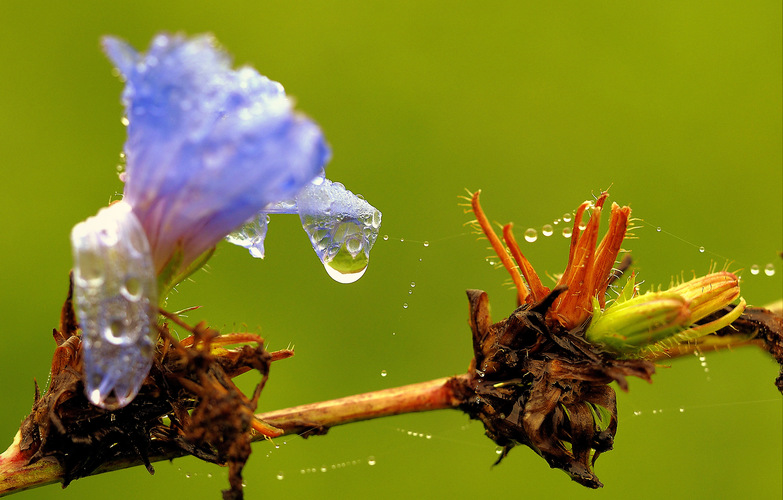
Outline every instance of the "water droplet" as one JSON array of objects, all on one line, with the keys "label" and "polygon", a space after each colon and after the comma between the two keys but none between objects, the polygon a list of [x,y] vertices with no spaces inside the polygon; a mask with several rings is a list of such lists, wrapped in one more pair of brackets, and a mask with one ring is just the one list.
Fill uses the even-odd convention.
[{"label": "water droplet", "polygon": [[413,291],[414,290],[409,289],[408,292],[409,295],[412,295]]},{"label": "water droplet", "polygon": [[373,466],[376,464],[376,460],[374,456],[370,456],[368,459],[368,465]]},{"label": "water droplet", "polygon": [[211,479],[213,477],[212,473],[208,473],[207,476],[207,478]]},{"label": "water droplet", "polygon": [[587,225],[586,223],[581,223],[578,225],[578,229],[581,231],[584,231],[586,229]]},{"label": "water droplet", "polygon": [[186,473],[185,476],[186,480],[187,479],[191,478],[191,475]]},{"label": "water droplet", "polygon": [[640,411],[633,411],[633,415],[636,416],[638,416],[642,414],[642,412]]},{"label": "water droplet", "polygon": [[572,219],[572,214],[570,213],[565,213],[562,218],[563,221],[566,222],[570,222]]},{"label": "water droplet", "polygon": [[[362,277],[368,267],[370,251],[376,240],[382,214],[367,202],[346,189],[342,184],[324,179],[320,185],[311,184],[305,187],[296,197],[295,204],[305,231],[309,236],[314,249],[330,277],[340,283],[352,283]],[[286,202],[279,210],[290,213],[291,209]],[[278,206],[271,209],[277,210]]]},{"label": "water droplet", "polygon": [[400,242],[404,242],[405,241],[404,238],[400,238]]},{"label": "water droplet", "polygon": [[423,244],[424,247],[428,247],[430,243],[428,241],[424,241]]},{"label": "water droplet", "polygon": [[386,370],[382,370],[380,374],[382,378],[387,376],[387,372]]},{"label": "water droplet", "polygon": [[131,302],[135,302],[139,301],[142,297],[142,285],[139,279],[134,276],[127,276],[120,290],[123,296]]},{"label": "water droplet", "polygon": [[276,478],[277,480],[281,480],[284,479],[284,472],[281,471],[277,473]]},{"label": "water droplet", "polygon": [[562,235],[567,238],[570,238],[572,235],[572,228],[570,227],[564,227],[562,231]]},{"label": "water droplet", "polygon": [[121,124],[126,127],[129,126],[129,120],[127,116],[123,116],[121,119]]},{"label": "water droplet", "polygon": [[236,230],[228,234],[225,239],[230,243],[240,246],[247,249],[252,257],[263,259],[265,254],[264,246],[264,242],[268,227],[269,217],[267,213],[259,213]]},{"label": "water droplet", "polygon": [[702,253],[704,253],[705,249],[703,246],[700,246],[699,248],[699,252]]},{"label": "water droplet", "polygon": [[552,225],[547,224],[542,227],[542,234],[547,237],[552,235],[553,233],[553,229]]},{"label": "water droplet", "polygon": [[529,242],[535,242],[537,238],[537,231],[533,228],[529,228],[525,231],[524,236],[525,240]]},{"label": "water droplet", "polygon": [[503,448],[501,447],[496,447],[496,449],[495,451],[497,455],[498,455],[502,454]]},{"label": "water droplet", "polygon": [[349,284],[355,282],[361,278],[366,271],[367,267],[357,272],[351,273],[343,273],[339,270],[332,267],[330,263],[325,263],[324,266],[327,273],[332,279],[340,283],[345,284]]},{"label": "water droplet", "polygon": [[396,332],[392,332],[392,336],[396,336]]},{"label": "water droplet", "polygon": [[656,227],[656,231],[659,232],[663,231],[661,230],[663,229],[659,226],[660,227]]},{"label": "water droplet", "polygon": [[406,309],[408,308],[408,303],[406,302],[407,303],[403,303],[403,308]]},{"label": "water droplet", "polygon": [[768,263],[765,267],[764,271],[766,276],[773,276],[775,273],[775,268],[773,264],[772,263]]},{"label": "water droplet", "polygon": [[424,437],[427,439],[432,439],[432,435],[428,434]]},{"label": "water droplet", "polygon": [[493,260],[489,259],[487,259],[488,264],[492,266],[496,265],[495,264],[495,262]]},{"label": "water droplet", "polygon": [[682,413],[686,410],[683,408],[679,408],[679,412]]},{"label": "water droplet", "polygon": [[389,236],[387,235],[383,235],[383,240],[385,241],[389,239]]},{"label": "water droplet", "polygon": [[411,282],[410,285],[411,288],[413,288],[417,285],[416,284],[415,282]]},{"label": "water droplet", "polygon": [[321,472],[324,473],[328,471],[326,470],[328,470],[326,466],[322,466],[320,469]]},{"label": "water droplet", "polygon": [[750,268],[750,273],[753,275],[758,275],[760,271],[760,269],[758,265],[757,264],[753,264]]}]

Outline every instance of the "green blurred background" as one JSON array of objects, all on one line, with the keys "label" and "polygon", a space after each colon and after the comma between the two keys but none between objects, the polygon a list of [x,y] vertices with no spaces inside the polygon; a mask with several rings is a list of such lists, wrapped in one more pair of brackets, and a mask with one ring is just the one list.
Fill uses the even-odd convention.
[{"label": "green blurred background", "polygon": [[[327,175],[363,195],[384,213],[382,231],[365,278],[348,287],[329,280],[294,216],[275,216],[269,230],[266,261],[253,261],[243,249],[221,244],[207,272],[200,272],[170,299],[170,309],[204,305],[190,320],[204,319],[224,330],[260,331],[275,349],[295,344],[296,358],[276,364],[260,405],[268,410],[462,373],[471,359],[465,288],[487,289],[497,319],[513,310],[514,298],[503,273],[487,264],[485,245],[467,232],[457,196],[480,187],[490,219],[516,222],[518,241],[526,227],[539,228],[538,241],[522,248],[541,272],[559,273],[565,265],[568,242],[561,236],[542,237],[540,229],[609,185],[613,201],[631,205],[641,224],[628,244],[648,285],[667,284],[674,275],[706,272],[714,264],[742,270],[744,297],[757,306],[781,298],[782,235],[781,2],[473,2],[166,2],[43,2],[0,1],[0,219],[5,229],[0,249],[2,317],[0,437],[8,443],[32,403],[33,377],[45,383],[70,262],[69,230],[122,191],[115,170],[124,138],[119,100],[121,86],[98,48],[99,36],[116,33],[143,49],[157,31],[213,32],[240,64],[249,63],[285,86],[300,108],[321,124],[335,152]],[[706,368],[694,356],[660,369],[652,385],[633,380],[629,394],[619,394],[620,424],[614,451],[601,457],[595,470],[606,486],[599,493],[582,488],[527,449],[515,449],[501,466],[490,467],[497,455],[481,426],[455,411],[401,416],[334,429],[326,436],[304,440],[294,437],[256,444],[245,474],[248,498],[378,498],[572,495],[576,498],[780,498],[782,478],[781,396],[772,385],[777,365],[760,351],[742,350],[707,356]],[[217,498],[226,484],[224,469],[190,459],[157,464],[154,477],[139,468],[76,481],[62,493],[56,485],[20,494],[17,498]],[[775,268],[775,276],[751,275],[751,265]]]}]

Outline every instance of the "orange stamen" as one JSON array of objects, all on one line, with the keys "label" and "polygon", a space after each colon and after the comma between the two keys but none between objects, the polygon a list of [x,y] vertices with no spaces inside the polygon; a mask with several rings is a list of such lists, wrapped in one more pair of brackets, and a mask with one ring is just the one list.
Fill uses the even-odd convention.
[{"label": "orange stamen", "polygon": [[516,269],[512,261],[502,243],[492,228],[480,205],[479,200],[480,190],[472,195],[471,202],[471,206],[480,227],[488,239],[493,249],[511,276],[513,282],[517,290],[517,298],[519,304],[524,304],[529,294],[520,274]]},{"label": "orange stamen", "polygon": [[616,203],[612,203],[610,225],[608,230],[597,249],[595,263],[595,275],[600,281],[596,283],[596,293],[601,307],[605,307],[605,295],[611,272],[618,255],[627,230],[628,221],[632,210],[628,206],[620,208]]},{"label": "orange stamen", "polygon": [[503,229],[503,234],[506,245],[517,263],[518,267],[529,287],[532,297],[533,303],[538,303],[550,293],[549,288],[543,286],[541,281],[530,262],[524,256],[513,235],[512,230],[513,224],[507,224]]},{"label": "orange stamen", "polygon": [[575,219],[568,265],[558,284],[564,284],[569,288],[554,304],[552,312],[566,328],[573,328],[583,323],[589,316],[592,309],[591,300],[595,293],[597,277],[595,271],[595,254],[601,210],[608,195],[605,191],[596,201],[591,211],[591,217],[584,232],[580,234],[579,226],[584,212],[591,204],[588,202],[583,203],[579,208]]}]

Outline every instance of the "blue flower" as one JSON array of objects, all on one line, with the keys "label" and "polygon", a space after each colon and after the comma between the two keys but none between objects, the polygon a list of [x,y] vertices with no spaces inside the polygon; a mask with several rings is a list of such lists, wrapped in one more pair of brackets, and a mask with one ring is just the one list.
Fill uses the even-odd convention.
[{"label": "blue flower", "polygon": [[140,54],[120,39],[108,37],[103,40],[104,49],[127,83],[123,95],[129,136],[124,148],[126,160],[124,199],[74,227],[71,236],[74,259],[74,304],[82,331],[85,389],[91,403],[110,409],[125,406],[136,396],[150,369],[154,353],[158,295],[196,265],[221,239],[267,206],[293,197],[320,174],[331,153],[316,123],[295,112],[281,85],[246,67],[232,71],[229,56],[216,48],[213,38],[205,35],[189,38],[163,34],[155,37],[147,53]]},{"label": "blue flower", "polygon": [[104,49],[127,83],[123,95],[128,127],[128,139],[125,145],[126,167],[124,196],[143,226],[151,248],[156,269],[159,273],[178,251],[182,251],[180,271],[268,204],[291,198],[320,173],[330,156],[330,151],[317,125],[307,118],[294,112],[282,86],[248,67],[232,70],[229,56],[217,48],[211,35],[202,35],[188,39],[181,35],[162,34],[155,37],[146,53],[141,54],[119,39],[108,37],[103,40]]}]

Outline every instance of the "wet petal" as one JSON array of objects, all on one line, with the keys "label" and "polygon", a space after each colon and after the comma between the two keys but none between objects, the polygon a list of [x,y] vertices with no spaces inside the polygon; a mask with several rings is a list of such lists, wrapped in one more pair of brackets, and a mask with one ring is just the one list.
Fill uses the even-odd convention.
[{"label": "wet petal", "polygon": [[72,228],[71,238],[74,260],[73,276],[75,308],[82,331],[85,386],[86,394],[92,403],[105,408],[116,408],[124,406],[134,398],[146,377],[152,363],[155,313],[157,305],[157,283],[148,243],[142,227],[127,203],[117,202]]},{"label": "wet petal", "polygon": [[304,229],[308,236],[315,251],[330,277],[341,283],[351,283],[362,277],[369,263],[369,254],[378,236],[382,214],[365,200],[349,191],[340,183],[319,177],[299,192],[294,199],[271,204],[226,238],[231,243],[247,248],[254,257],[264,258],[264,238],[266,234],[268,214],[289,214],[298,213]]},{"label": "wet petal", "polygon": [[179,246],[183,252],[182,268],[268,204],[292,197],[321,171],[331,155],[320,130],[310,119],[294,113],[282,86],[247,67],[232,71],[228,55],[218,49],[212,37],[204,35],[191,38],[164,34],[156,36],[146,53],[140,54],[123,42],[113,38],[104,39],[105,50],[127,81],[123,96],[128,122],[125,198],[132,206],[147,233],[157,271],[162,269]]}]

